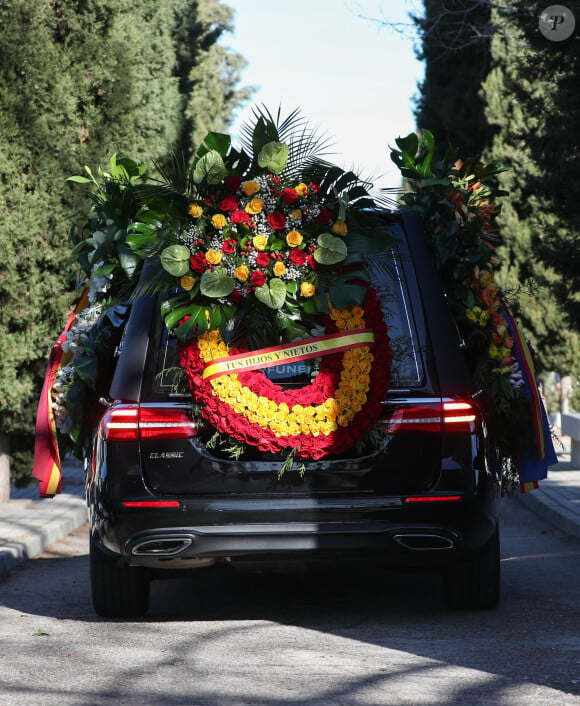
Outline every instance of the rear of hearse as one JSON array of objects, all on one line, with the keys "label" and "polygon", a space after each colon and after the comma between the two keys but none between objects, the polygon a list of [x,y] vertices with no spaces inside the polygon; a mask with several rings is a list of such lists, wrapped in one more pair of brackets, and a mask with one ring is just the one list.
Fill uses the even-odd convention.
[{"label": "rear of hearse", "polygon": [[[368,562],[373,565],[438,571],[443,574],[446,602],[453,608],[493,609],[499,598],[498,475],[494,451],[461,346],[417,218],[411,212],[385,213],[385,225],[401,240],[396,252],[369,256],[368,268],[388,326],[393,362],[390,388],[384,392],[384,411],[375,443],[280,472],[286,456],[257,450],[236,460],[214,445],[214,430],[192,413],[192,399],[180,380],[176,343],[162,324],[158,299],[152,294],[136,298],[118,352],[115,372],[88,464],[87,495],[90,521],[91,581],[94,608],[101,616],[140,616],[148,610],[150,580],[175,575],[174,570],[199,570],[223,562],[245,569],[265,570]],[[315,372],[309,361],[265,369],[269,377],[284,387],[303,387]]]}]

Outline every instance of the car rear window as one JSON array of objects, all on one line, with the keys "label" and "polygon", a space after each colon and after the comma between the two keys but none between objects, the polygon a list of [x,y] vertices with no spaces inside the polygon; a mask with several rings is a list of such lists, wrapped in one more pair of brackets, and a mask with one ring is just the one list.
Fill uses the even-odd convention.
[{"label": "car rear window", "polygon": [[[412,388],[422,385],[424,376],[423,362],[420,355],[416,328],[413,317],[409,288],[405,276],[400,253],[393,251],[367,257],[368,267],[372,285],[377,293],[388,329],[392,351],[392,367],[391,388]],[[189,394],[182,370],[179,365],[177,340],[163,327],[156,359],[153,380],[153,393],[157,396],[181,397]],[[312,375],[316,373],[317,362],[315,360],[277,366],[263,371],[273,380],[287,387],[300,387],[306,384]]]}]

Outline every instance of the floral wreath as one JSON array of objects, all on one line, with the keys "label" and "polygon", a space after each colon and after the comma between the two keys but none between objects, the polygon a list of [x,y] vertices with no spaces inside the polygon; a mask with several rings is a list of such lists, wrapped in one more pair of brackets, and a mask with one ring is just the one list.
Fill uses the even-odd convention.
[{"label": "floral wreath", "polygon": [[[391,350],[382,312],[366,270],[366,255],[391,249],[397,241],[378,227],[378,210],[363,181],[318,157],[320,144],[297,110],[283,121],[256,109],[254,124],[245,127],[240,137],[241,148],[234,147],[230,135],[209,132],[185,172],[177,163],[162,175],[164,183],[142,183],[147,167],[125,158],[112,157],[110,171],[99,184],[88,168],[89,177],[72,177],[77,182],[93,181],[98,187],[88,225],[92,236],[98,229],[101,236],[80,241],[73,252],[89,278],[104,277],[115,283],[129,279],[134,291],[163,292],[161,310],[167,328],[179,341],[181,363],[200,414],[221,434],[264,451],[288,451],[300,458],[318,459],[330,453],[341,453],[365,437],[377,422],[390,379]],[[374,341],[336,352],[324,351],[315,379],[300,390],[286,390],[270,381],[262,372],[247,370],[206,380],[202,371],[216,359],[316,338],[322,329],[326,337],[366,327],[373,331]],[[109,225],[123,213],[125,221]],[[127,297],[127,285],[116,287]]]},{"label": "floral wreath", "polygon": [[341,453],[363,438],[381,416],[384,393],[390,383],[391,355],[386,326],[374,290],[368,289],[364,309],[357,306],[335,309],[332,305],[325,322],[325,332],[357,330],[367,325],[374,331],[374,342],[369,345],[323,356],[320,370],[312,382],[302,388],[285,390],[270,380],[261,371],[249,371],[222,376],[209,380],[203,378],[203,370],[213,360],[231,354],[218,331],[208,332],[181,346],[180,358],[196,401],[202,404],[201,415],[219,431],[263,451],[273,452],[294,449],[297,457],[318,459],[330,453]]}]

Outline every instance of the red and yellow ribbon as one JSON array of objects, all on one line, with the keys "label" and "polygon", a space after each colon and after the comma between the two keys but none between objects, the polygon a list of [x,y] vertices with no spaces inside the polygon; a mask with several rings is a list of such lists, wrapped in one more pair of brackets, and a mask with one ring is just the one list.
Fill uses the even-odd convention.
[{"label": "red and yellow ribbon", "polygon": [[371,329],[359,329],[354,331],[336,333],[272,347],[239,354],[212,360],[207,363],[202,374],[202,379],[210,380],[219,376],[277,366],[284,363],[304,360],[344,351],[368,345],[376,339]]}]

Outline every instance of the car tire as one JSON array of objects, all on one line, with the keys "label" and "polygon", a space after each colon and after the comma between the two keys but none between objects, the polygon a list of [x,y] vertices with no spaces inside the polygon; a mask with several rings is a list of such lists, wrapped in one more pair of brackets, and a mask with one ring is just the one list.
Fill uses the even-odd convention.
[{"label": "car tire", "polygon": [[90,538],[90,569],[92,600],[93,606],[97,614],[103,617],[137,617],[142,616],[147,612],[149,604],[149,579],[146,569],[139,567],[120,567],[99,549],[94,539]]},{"label": "car tire", "polygon": [[449,608],[456,609],[487,610],[497,607],[500,596],[500,555],[499,528],[496,524],[495,532],[487,543],[473,555],[459,562],[447,570],[444,579],[445,599]]}]

